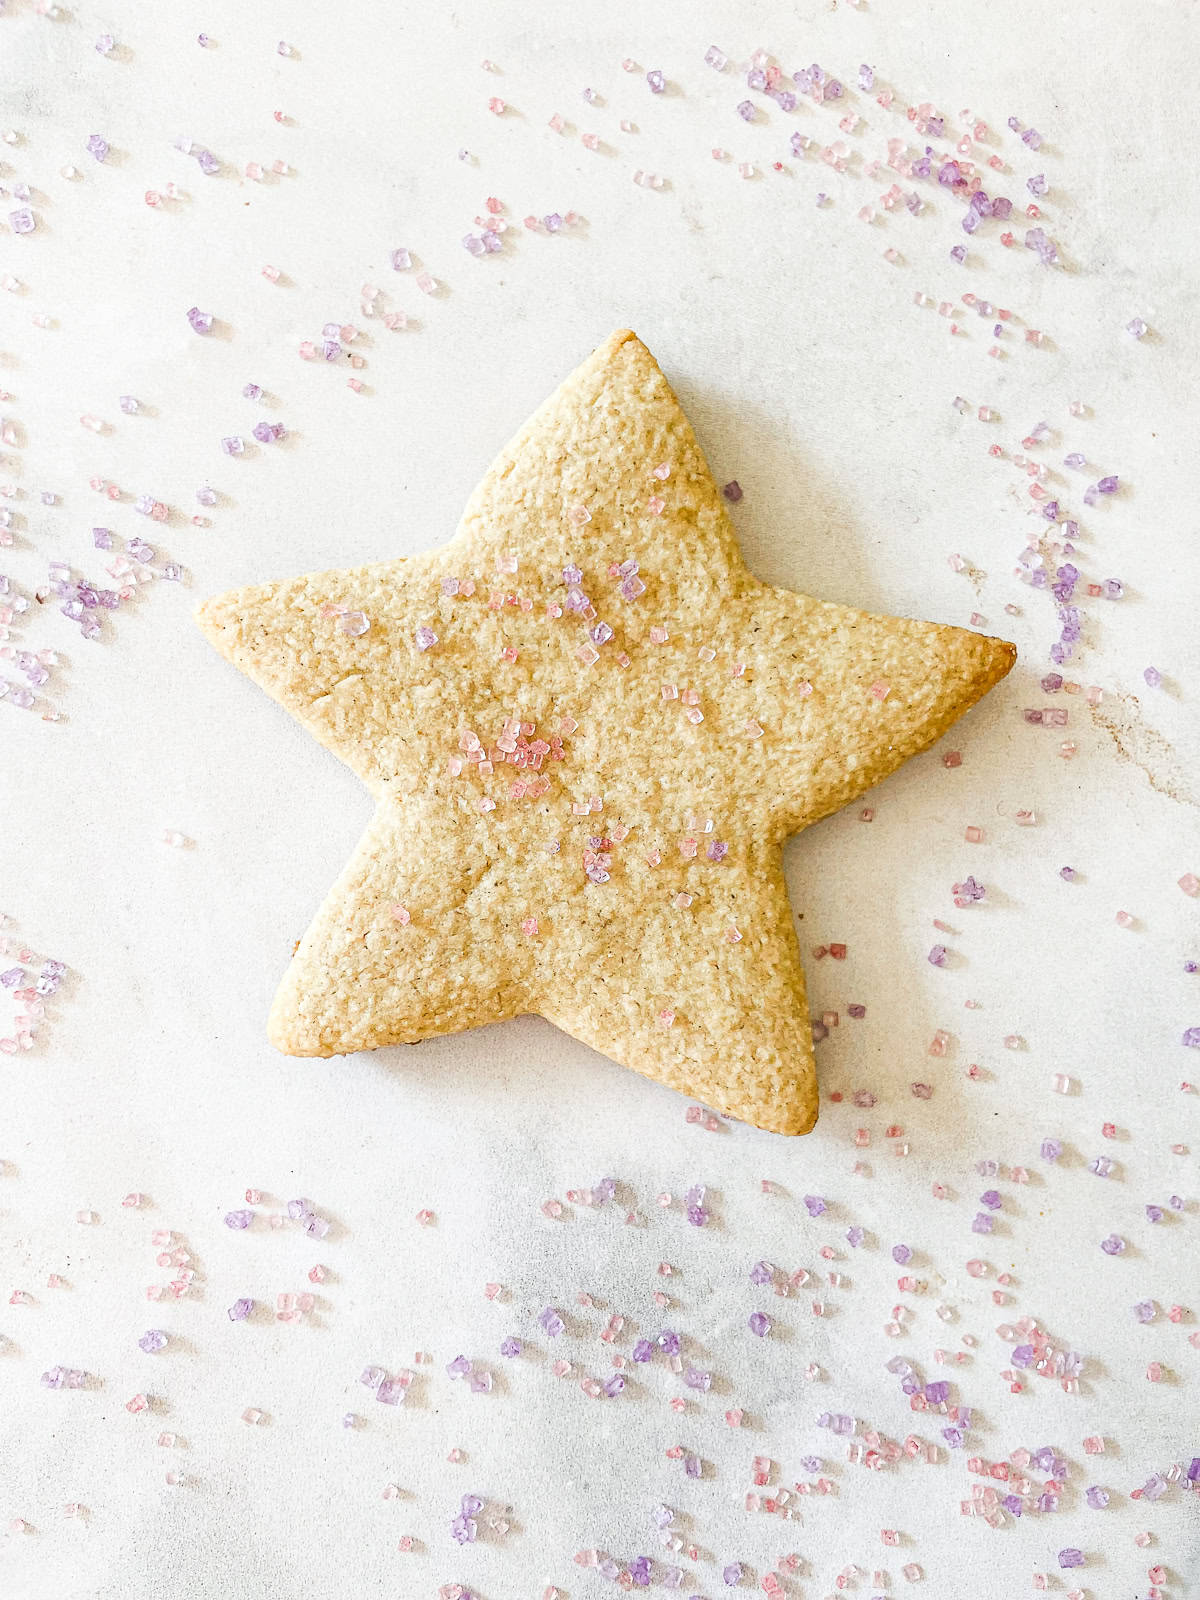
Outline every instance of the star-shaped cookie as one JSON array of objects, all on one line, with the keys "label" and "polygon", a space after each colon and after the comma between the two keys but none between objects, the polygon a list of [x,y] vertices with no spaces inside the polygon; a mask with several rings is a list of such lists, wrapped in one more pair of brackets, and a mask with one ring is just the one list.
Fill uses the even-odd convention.
[{"label": "star-shaped cookie", "polygon": [[423,555],[240,589],[206,601],[197,617],[209,640],[355,771],[378,801],[374,821],[298,947],[271,1009],[269,1037],[287,1054],[325,1056],[425,1039],[523,1013],[538,1013],[597,1050],[718,1110],[780,1133],[806,1133],[817,1118],[817,1091],[804,981],[781,865],[784,838],[845,805],[932,742],[1012,667],[1014,646],[956,628],[869,614],[763,585],[743,565],[724,505],[686,417],[653,357],[631,331],[618,331],[572,374],[503,451],[476,490],[450,543]]}]

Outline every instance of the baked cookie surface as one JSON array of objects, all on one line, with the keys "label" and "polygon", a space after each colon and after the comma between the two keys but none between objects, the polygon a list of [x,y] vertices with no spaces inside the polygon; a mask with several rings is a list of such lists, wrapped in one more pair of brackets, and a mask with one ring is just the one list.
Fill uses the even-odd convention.
[{"label": "baked cookie surface", "polygon": [[205,601],[196,617],[209,640],[361,776],[378,803],[372,824],[298,947],[271,1009],[269,1036],[287,1054],[327,1056],[423,1039],[528,1012],[538,1013],[597,1050],[720,1111],[781,1133],[806,1133],[817,1119],[817,1090],[803,974],[781,867],[784,838],[848,803],[935,740],[1013,665],[1013,645],[953,627],[872,615],[762,584],[744,567],[724,505],[681,407],[647,348],[627,329],[614,334],[564,382],[491,465],[450,543],[424,555],[240,589]]}]

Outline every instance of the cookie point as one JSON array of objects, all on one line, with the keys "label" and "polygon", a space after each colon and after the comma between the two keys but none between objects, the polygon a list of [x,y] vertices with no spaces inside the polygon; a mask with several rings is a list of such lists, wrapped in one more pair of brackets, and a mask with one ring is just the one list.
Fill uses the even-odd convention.
[{"label": "cookie point", "polygon": [[819,1109],[817,1099],[815,1095],[801,1106],[789,1111],[788,1115],[770,1130],[787,1136],[796,1137],[805,1135],[812,1131],[818,1121]]},{"label": "cookie point", "polygon": [[594,358],[603,361],[612,358],[625,344],[632,343],[644,347],[636,332],[628,328],[618,328],[594,351]]},{"label": "cookie point", "polygon": [[215,597],[210,597],[194,606],[192,614],[194,621],[201,631],[210,637],[219,630],[221,625],[218,616]]},{"label": "cookie point", "polygon": [[1018,653],[1016,645],[1009,641],[994,637],[990,637],[988,641],[991,647],[991,654],[996,672],[996,681],[1006,676],[1015,664],[1017,659]]},{"label": "cookie point", "polygon": [[317,1040],[304,1040],[294,1018],[288,1013],[283,1013],[277,1004],[269,1014],[266,1033],[269,1043],[281,1054],[296,1056],[328,1055],[333,1052],[323,1049]]}]

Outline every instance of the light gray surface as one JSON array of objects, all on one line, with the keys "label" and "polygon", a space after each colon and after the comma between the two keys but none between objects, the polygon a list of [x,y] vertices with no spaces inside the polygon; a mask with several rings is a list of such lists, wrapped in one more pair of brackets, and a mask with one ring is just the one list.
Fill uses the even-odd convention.
[{"label": "light gray surface", "polygon": [[[18,937],[75,973],[36,1050],[5,1062],[0,1158],[0,1516],[33,1526],[0,1542],[0,1587],[12,1600],[434,1593],[456,1580],[486,1600],[606,1592],[574,1552],[658,1553],[650,1510],[666,1500],[703,1552],[682,1592],[715,1595],[730,1560],[761,1574],[787,1550],[806,1558],[788,1593],[821,1597],[851,1561],[903,1592],[902,1562],[919,1562],[929,1600],[1024,1594],[1067,1545],[1087,1552],[1080,1587],[1099,1600],[1145,1594],[1151,1561],[1168,1566],[1170,1596],[1200,1595],[1195,1499],[1127,1500],[1150,1473],[1198,1453],[1196,1170],[1196,1060],[1179,1039],[1200,1017],[1198,909],[1175,880],[1200,866],[1196,821],[1195,205],[1185,183],[1195,5],[873,5],[516,7],[133,6],[50,18],[21,3],[0,19],[1,184],[31,183],[39,232],[0,238],[0,266],[28,287],[0,297],[0,376],[22,443],[1,451],[18,533],[0,568],[31,591],[57,556],[100,578],[89,527],[141,534],[189,569],[190,588],[156,585],[89,646],[50,608],[20,632],[22,648],[63,650],[58,726],[0,704],[5,798],[0,899]],[[818,1059],[827,1091],[874,1090],[874,1109],[832,1105],[805,1141],[688,1125],[683,1102],[535,1022],[332,1063],[283,1060],[264,1043],[264,1014],[290,947],[360,834],[370,807],[354,779],[206,647],[187,621],[195,597],[241,582],[417,550],[445,539],[490,456],[585,351],[622,323],[638,329],[675,383],[719,477],[743,483],[737,526],[762,577],[864,607],[965,624],[974,609],[1023,652],[1012,677],[947,740],[962,768],[930,752],[878,791],[873,824],[842,814],[792,845],[788,866],[815,1010],[842,1015]],[[1064,263],[1049,272],[989,220],[956,266],[959,202],[928,188],[929,210],[858,220],[896,175],[860,170],[912,125],[855,94],[868,128],[850,139],[827,106],[739,121],[742,78],[703,65],[711,41],[742,66],[761,44],[788,69],[817,59],[852,83],[863,60],[907,103],[1036,125],[1047,141],[1036,157],[1004,130],[1002,191],[1023,207],[1027,175],[1047,172],[1046,220]],[[1085,648],[1067,675],[1105,691],[1101,708],[1041,694],[1054,608],[1010,575],[1033,521],[1013,452],[1044,417],[1054,489],[1080,518],[1082,580],[1124,579],[1124,602],[1085,601]],[[902,1440],[915,1421],[884,1362],[902,1353],[977,1410],[968,1450],[868,1473],[814,1420],[831,1409]],[[569,1312],[562,1350],[583,1372],[607,1372],[606,1317],[623,1312],[629,1336],[677,1326],[714,1387],[677,1417],[663,1361],[617,1401],[593,1401],[548,1370],[559,1351],[535,1326],[549,1301]],[[1072,1462],[1062,1511],[994,1530],[959,1517],[971,1452],[993,1460],[1050,1442]],[[1089,1359],[1076,1396],[1037,1376],[1013,1396],[996,1327],[1025,1314]],[[337,1221],[327,1241],[220,1225],[247,1186],[311,1198]],[[742,1509],[757,1453],[790,1485],[817,1453],[839,1486],[791,1525]],[[847,1274],[824,1320],[747,1282],[757,1258]],[[314,1260],[332,1269],[306,1325],[228,1322],[233,1298],[303,1291]],[[991,324],[969,313],[958,336],[913,293],[973,292],[1016,313],[1005,360],[988,358]],[[364,328],[364,394],[296,351],[330,319]],[[174,1228],[200,1269],[187,1302],[150,1305],[155,1228]],[[459,1552],[447,1527],[466,1491],[513,1507],[511,1531]],[[417,1349],[433,1355],[405,1408],[385,1411],[355,1381],[364,1364],[409,1367]],[[970,1233],[985,1159],[1031,1168],[1028,1187],[997,1179],[1005,1203],[991,1240]],[[516,225],[503,255],[476,263],[458,243],[493,194]],[[1123,480],[1120,495],[1088,512],[1061,458],[1072,448]],[[540,1203],[612,1174],[623,1206],[546,1220]],[[93,474],[178,508],[163,530],[91,492]],[[266,415],[294,430],[289,442],[229,461],[218,442]],[[793,127],[863,152],[846,176],[787,151]],[[418,324],[395,334],[361,317],[359,289],[371,281]],[[442,1370],[461,1351],[498,1371],[496,1392],[472,1396]],[[689,1229],[677,1202],[691,1182],[711,1185],[714,1225]],[[519,219],[574,207],[586,221],[554,239],[525,233]],[[403,243],[445,287],[428,299],[386,257]],[[99,1376],[89,1392],[45,1392],[38,1375],[58,1362]],[[928,1293],[898,1296],[890,1246],[904,1241]],[[989,886],[984,905],[957,912],[949,888],[969,870]],[[1024,725],[1021,707],[1070,705],[1064,732]],[[223,158],[213,179],[171,146],[181,133]],[[223,493],[209,529],[188,525],[203,481]],[[678,1441],[710,1463],[697,1483],[663,1453]],[[1188,1205],[1154,1229],[1142,1209],[1174,1192]],[[154,1325],[173,1333],[171,1351],[145,1357],[135,1340]],[[156,212],[141,197],[173,179],[188,197]],[[259,185],[238,175],[280,156],[295,170]],[[192,303],[224,324],[206,341],[187,328]],[[906,1338],[884,1336],[897,1297],[913,1307]],[[744,1326],[759,1306],[778,1319],[761,1345]],[[158,1416],[126,1414],[139,1389],[162,1398]],[[530,1339],[518,1364],[496,1354],[507,1332]],[[1068,1145],[1057,1170],[1037,1159],[1048,1134]],[[115,147],[101,167],[82,148],[92,131]],[[849,945],[845,964],[807,955],[832,939]],[[251,379],[279,400],[266,410],[240,398]],[[1090,1482],[1114,1492],[1107,1512],[1084,1505]],[[630,181],[639,167],[670,180],[659,193]],[[643,73],[657,65],[673,88],[651,97]],[[936,939],[954,951],[946,971],[924,960]],[[1099,1153],[1120,1163],[1106,1182],[1085,1167]],[[943,1061],[926,1054],[936,1028],[954,1039]],[[982,573],[976,584],[946,563],[956,550]],[[830,1214],[811,1222],[803,1195],[826,1195]],[[1130,1241],[1119,1260],[1098,1250],[1113,1230]],[[1163,1308],[1147,1328],[1131,1312],[1147,1297]],[[126,58],[94,53],[107,29]]]}]

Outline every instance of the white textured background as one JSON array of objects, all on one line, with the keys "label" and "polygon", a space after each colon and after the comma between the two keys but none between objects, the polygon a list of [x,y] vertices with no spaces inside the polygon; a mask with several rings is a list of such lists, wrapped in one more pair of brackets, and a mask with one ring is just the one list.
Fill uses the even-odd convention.
[{"label": "white textured background", "polygon": [[[0,566],[29,595],[57,557],[100,579],[90,526],[141,535],[188,570],[188,585],[153,584],[90,645],[47,602],[11,638],[63,660],[33,713],[0,703],[0,893],[10,937],[72,968],[34,1050],[0,1065],[0,1593],[8,1600],[246,1600],[299,1594],[431,1596],[455,1581],[483,1600],[604,1593],[575,1551],[660,1555],[649,1513],[665,1500],[699,1553],[681,1593],[715,1597],[734,1559],[754,1587],[785,1552],[804,1557],[787,1595],[823,1597],[852,1563],[859,1596],[907,1592],[901,1564],[919,1562],[928,1600],[1024,1595],[1039,1571],[1098,1600],[1144,1597],[1160,1561],[1171,1600],[1200,1594],[1199,1500],[1175,1486],[1153,1506],[1128,1493],[1200,1451],[1200,1251],[1195,1152],[1200,1062],[1179,1040],[1200,1018],[1198,907],[1176,880],[1198,870],[1195,196],[1189,143],[1198,55],[1196,4],[863,2],[556,5],[79,4],[53,17],[15,0],[0,15],[0,217],[29,183],[38,232],[0,238],[0,374],[18,444],[0,448],[15,541]],[[196,597],[235,584],[413,551],[449,538],[470,488],[502,442],[592,345],[627,323],[651,344],[695,423],[719,480],[740,479],[743,548],[762,577],[859,606],[965,624],[974,609],[1022,650],[1013,676],[943,744],[964,752],[958,771],[931,751],[882,787],[870,827],[844,813],[793,844],[788,865],[815,1010],[842,1014],[819,1056],[824,1093],[845,1093],[804,1141],[686,1124],[684,1102],[533,1021],[331,1063],[282,1059],[263,1040],[264,1013],[288,953],[370,814],[357,781],[204,645],[188,621]],[[926,212],[858,220],[896,175],[861,171],[912,129],[901,108],[924,101],[986,119],[1010,170],[984,184],[1017,202],[1012,250],[987,221],[957,266],[960,203],[925,183]],[[1048,485],[1079,520],[1082,582],[1122,578],[1124,601],[1085,600],[1085,644],[1067,676],[1104,689],[1102,706],[1041,694],[1054,607],[1011,575],[1032,527],[1020,438],[1046,419]],[[976,1409],[967,1449],[868,1473],[814,1419],[828,1408],[899,1439],[939,1424],[911,1414],[884,1362],[901,1353]],[[662,1358],[617,1401],[593,1401],[548,1370],[558,1353],[603,1376],[612,1353],[596,1336],[615,1310],[632,1336],[674,1326],[715,1382],[679,1416]],[[1061,1510],[992,1528],[960,1517],[971,1453],[993,1460],[1051,1443],[1072,1466]],[[887,112],[866,96],[739,120],[747,58],[761,45],[788,71],[815,60],[853,86],[863,61],[897,97]],[[1077,1395],[1033,1374],[1014,1396],[996,1327],[1025,1314],[1088,1359]],[[336,1221],[328,1239],[221,1225],[249,1184],[268,1193],[264,1216],[303,1193]],[[798,1499],[792,1522],[742,1508],[756,1453],[786,1486],[819,1454],[837,1498]],[[821,1319],[748,1283],[757,1258],[846,1274]],[[364,392],[296,353],[329,320],[360,326]],[[959,309],[959,335],[912,295],[973,292],[1015,312],[1003,359],[988,359],[991,323]],[[151,1306],[155,1228],[174,1229],[198,1271],[187,1300]],[[447,1529],[465,1491],[512,1508],[510,1531],[459,1551]],[[863,116],[846,175],[787,148],[794,128],[826,144],[846,106]],[[432,1355],[405,1408],[381,1408],[355,1380],[368,1361],[397,1370]],[[1058,269],[1021,248],[1026,177],[1042,170]],[[477,263],[459,243],[491,194],[515,224],[501,255]],[[546,1220],[540,1202],[613,1175],[622,1204]],[[304,1324],[274,1323],[274,1295],[305,1289],[315,1260],[331,1269]],[[228,460],[219,438],[282,419],[290,439]],[[498,1372],[495,1392],[472,1396],[442,1370],[461,1351]],[[364,282],[416,322],[392,333],[360,311]],[[682,1221],[678,1196],[707,1182],[715,1221],[702,1233]],[[991,1240],[970,1233],[978,1193],[995,1183],[1005,1200]],[[387,258],[405,244],[443,287],[428,299]],[[584,220],[555,238],[525,232],[521,217],[574,208]],[[911,1243],[925,1295],[898,1295],[893,1243]],[[47,1392],[38,1376],[57,1362],[95,1375],[87,1391]],[[956,912],[949,886],[970,870],[989,887],[982,906]],[[1121,493],[1089,511],[1080,492],[1101,471],[1120,474]],[[1024,724],[1023,706],[1069,705],[1063,732]],[[184,134],[223,161],[211,178],[172,146]],[[1028,1186],[977,1175],[985,1159],[1032,1169]],[[556,1347],[535,1326],[547,1302],[570,1315]],[[664,1452],[678,1441],[708,1463],[695,1483]],[[220,490],[209,528],[190,525],[201,482]],[[195,303],[219,318],[217,335],[197,339],[183,315]],[[140,492],[174,508],[166,528],[134,515]],[[1004,127],[1011,114],[1046,137],[1036,156]],[[238,1294],[266,1304],[246,1326],[225,1317]],[[778,1318],[763,1344],[745,1330],[756,1307]],[[897,1298],[911,1308],[903,1339],[883,1334]],[[155,211],[141,197],[174,181],[184,197]],[[157,1358],[135,1343],[153,1325],[173,1335]],[[850,946],[845,964],[807,957],[830,939]],[[241,174],[280,158],[291,170],[259,184]],[[1047,1134],[1067,1146],[1055,1169],[1037,1158]],[[529,1340],[517,1363],[497,1355],[507,1332]],[[97,474],[126,492],[112,505],[87,487]],[[101,167],[83,149],[94,131],[114,147]],[[713,41],[733,58],[721,76],[702,63]],[[1058,1572],[1063,1546],[1087,1553],[1082,1572]],[[1085,1167],[1102,1152],[1120,1163],[1106,1182]],[[953,950],[945,971],[924,960],[939,937]],[[926,1054],[937,1027],[953,1036],[944,1061]],[[658,193],[630,181],[639,167],[669,180]],[[1154,1228],[1144,1204],[1185,1200]],[[1107,1511],[1085,1505],[1087,1484],[1112,1491]]]}]

